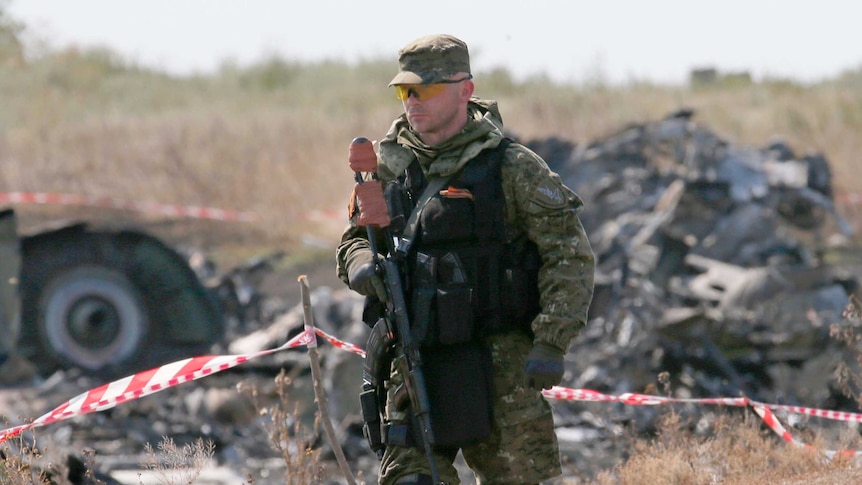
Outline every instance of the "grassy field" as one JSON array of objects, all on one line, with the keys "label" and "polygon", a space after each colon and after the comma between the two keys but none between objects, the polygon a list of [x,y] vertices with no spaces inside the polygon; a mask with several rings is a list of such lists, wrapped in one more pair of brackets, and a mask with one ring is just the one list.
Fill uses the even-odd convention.
[{"label": "grassy field", "polygon": [[[346,161],[349,142],[356,136],[379,138],[400,111],[400,104],[386,85],[396,67],[394,60],[366,61],[356,65],[333,63],[299,63],[275,58],[247,69],[226,65],[215,75],[180,78],[139,68],[109,51],[25,51],[17,41],[17,28],[0,11],[0,192],[20,191],[83,194],[159,203],[217,207],[258,213],[258,222],[190,222],[185,227],[217,235],[205,241],[221,258],[243,257],[265,247],[291,251],[310,241],[333,248],[342,228],[353,179]],[[539,78],[516,82],[506,71],[476,73],[477,95],[499,101],[507,130],[522,140],[556,136],[581,144],[632,123],[653,120],[679,108],[694,108],[697,120],[734,143],[760,146],[774,136],[783,136],[797,152],[820,151],[831,161],[838,194],[862,192],[862,66],[831,80],[812,85],[777,79],[748,82],[728,78],[706,86],[671,86],[634,83],[618,87],[603,84],[561,85]],[[634,457],[609,483],[840,483],[829,477],[858,478],[860,471],[842,462],[828,464],[785,445],[756,426],[712,440],[669,433],[636,449]],[[25,221],[60,212],[58,208],[20,207]],[[862,212],[845,204],[844,212],[861,231]]]},{"label": "grassy field", "polygon": [[[332,63],[299,63],[275,58],[245,69],[225,65],[217,75],[178,78],[136,67],[110,51],[72,49],[26,56],[7,41],[0,58],[0,191],[59,192],[113,197],[159,203],[218,207],[259,213],[259,223],[242,225],[240,242],[263,241],[289,247],[303,238],[330,242],[340,234],[353,181],[346,163],[348,144],[355,137],[381,138],[401,106],[386,85],[396,67],[394,60],[368,61],[355,65]],[[731,79],[700,87],[641,84],[610,86],[602,84],[562,85],[540,78],[517,82],[505,71],[476,73],[477,95],[499,101],[507,129],[523,141],[554,135],[581,144],[635,122],[653,120],[681,107],[694,108],[697,120],[733,143],[763,145],[773,136],[783,136],[799,154],[809,150],[823,152],[832,163],[838,192],[862,192],[862,68],[827,82],[808,86],[785,79],[747,82]]]}]

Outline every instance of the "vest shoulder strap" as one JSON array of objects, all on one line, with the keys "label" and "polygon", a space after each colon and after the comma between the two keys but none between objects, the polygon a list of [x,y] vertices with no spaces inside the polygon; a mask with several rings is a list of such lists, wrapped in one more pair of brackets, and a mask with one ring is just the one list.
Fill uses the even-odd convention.
[{"label": "vest shoulder strap", "polygon": [[[428,201],[438,192],[451,180],[456,177],[459,172],[456,172],[447,176],[437,177],[427,180],[427,184],[424,189],[409,217],[396,250],[399,256],[406,256],[409,252],[412,246],[418,227],[421,213]],[[496,147],[484,150],[475,158],[470,163],[478,159],[499,160],[501,162],[506,150],[513,141],[510,137],[504,137]],[[411,165],[418,163],[415,159]]]}]

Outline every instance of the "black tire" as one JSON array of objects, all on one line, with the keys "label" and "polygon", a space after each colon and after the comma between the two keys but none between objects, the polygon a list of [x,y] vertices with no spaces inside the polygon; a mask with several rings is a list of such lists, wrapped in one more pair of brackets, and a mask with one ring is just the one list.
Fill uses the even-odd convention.
[{"label": "black tire", "polygon": [[22,304],[21,353],[35,364],[43,376],[62,368],[80,368],[88,374],[104,378],[115,378],[148,369],[167,362],[203,354],[224,334],[224,321],[219,310],[185,261],[174,251],[153,237],[134,231],[96,232],[77,226],[25,238],[22,242],[23,261],[21,282]]},{"label": "black tire", "polygon": [[22,327],[21,352],[36,365],[42,375],[47,375],[61,368],[79,368],[92,375],[114,377],[132,368],[154,332],[141,294],[130,278],[126,252],[113,234],[88,232],[78,229],[68,229],[42,237],[26,240],[22,246],[23,261],[21,282],[22,300]]},{"label": "black tire", "polygon": [[137,291],[127,277],[114,269],[96,266],[83,265],[59,271],[39,295],[39,335],[44,347],[50,350],[62,365],[78,367],[88,371],[100,371],[114,367],[123,367],[137,360],[149,337],[149,326],[145,309]]}]

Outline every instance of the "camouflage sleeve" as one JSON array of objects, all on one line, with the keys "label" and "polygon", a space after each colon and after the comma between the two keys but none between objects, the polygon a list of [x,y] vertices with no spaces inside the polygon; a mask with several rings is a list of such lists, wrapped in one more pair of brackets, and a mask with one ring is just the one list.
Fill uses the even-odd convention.
[{"label": "camouflage sleeve", "polygon": [[351,223],[345,230],[342,235],[341,240],[336,250],[336,271],[337,275],[345,284],[349,284],[348,277],[350,262],[359,252],[370,251],[370,245],[365,230]]},{"label": "camouflage sleeve", "polygon": [[508,221],[537,245],[542,258],[539,281],[541,312],[532,323],[536,343],[547,343],[566,351],[585,324],[593,293],[595,262],[592,250],[578,215],[584,205],[575,193],[563,184],[559,176],[550,170],[539,156],[520,144],[514,144],[507,150],[502,173]]}]

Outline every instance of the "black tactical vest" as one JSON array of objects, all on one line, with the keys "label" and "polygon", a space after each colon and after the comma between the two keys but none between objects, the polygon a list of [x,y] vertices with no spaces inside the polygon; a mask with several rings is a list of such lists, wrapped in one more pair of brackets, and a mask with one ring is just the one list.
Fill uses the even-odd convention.
[{"label": "black tactical vest", "polygon": [[[506,224],[505,204],[501,179],[501,168],[505,151],[511,141],[505,139],[499,146],[484,150],[448,182],[448,186],[431,197],[422,211],[412,247],[404,266],[411,326],[415,338],[424,345],[464,343],[490,334],[517,329],[529,330],[530,323],[539,311],[538,271],[541,263],[536,246],[522,235],[521,240],[511,240],[514,231]],[[414,161],[399,179],[408,207],[412,208],[427,184],[418,161]]]}]

